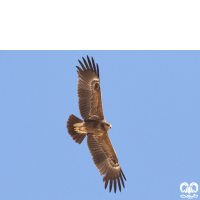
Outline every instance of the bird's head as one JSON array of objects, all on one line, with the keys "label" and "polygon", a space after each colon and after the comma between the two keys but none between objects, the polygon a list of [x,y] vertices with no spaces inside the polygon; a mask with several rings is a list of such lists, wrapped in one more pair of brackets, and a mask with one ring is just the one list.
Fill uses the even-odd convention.
[{"label": "bird's head", "polygon": [[112,125],[110,123],[106,122],[104,122],[104,127],[107,131],[108,130],[112,128]]}]

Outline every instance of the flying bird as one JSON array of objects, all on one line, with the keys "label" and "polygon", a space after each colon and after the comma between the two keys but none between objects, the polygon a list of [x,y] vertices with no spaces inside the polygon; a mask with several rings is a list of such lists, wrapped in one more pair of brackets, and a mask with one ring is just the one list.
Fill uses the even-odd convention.
[{"label": "flying bird", "polygon": [[82,56],[83,64],[79,59],[80,67],[76,65],[78,76],[78,80],[77,91],[79,99],[79,107],[80,113],[84,121],[73,115],[74,114],[70,115],[67,122],[67,126],[68,132],[76,143],[80,144],[87,135],[87,144],[93,159],[93,161],[100,173],[100,175],[104,175],[103,180],[105,183],[105,190],[109,182],[109,191],[111,192],[113,184],[114,186],[114,191],[116,194],[117,184],[121,193],[121,182],[125,189],[124,181],[126,179],[124,174],[119,164],[116,153],[113,147],[108,134],[108,130],[113,126],[105,120],[103,112],[101,93],[100,85],[99,72],[99,68],[97,63],[96,65],[92,56],[91,61],[87,55],[87,61]]}]

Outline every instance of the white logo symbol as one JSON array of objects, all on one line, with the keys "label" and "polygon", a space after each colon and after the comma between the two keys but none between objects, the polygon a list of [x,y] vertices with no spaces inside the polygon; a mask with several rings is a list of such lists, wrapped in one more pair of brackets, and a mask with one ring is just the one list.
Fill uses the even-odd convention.
[{"label": "white logo symbol", "polygon": [[194,182],[192,182],[189,186],[188,183],[184,182],[180,185],[180,191],[183,193],[188,193],[188,195],[180,195],[181,198],[186,198],[191,199],[196,198],[199,196],[195,194],[191,195],[193,196],[189,195],[192,193],[197,193],[198,189],[198,184]]}]

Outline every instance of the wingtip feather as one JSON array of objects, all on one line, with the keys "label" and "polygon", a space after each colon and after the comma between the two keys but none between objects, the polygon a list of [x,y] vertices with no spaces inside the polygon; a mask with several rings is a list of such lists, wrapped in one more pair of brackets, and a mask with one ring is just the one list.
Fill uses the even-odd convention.
[{"label": "wingtip feather", "polygon": [[111,178],[110,180],[110,185],[109,192],[111,192],[112,188],[112,184],[113,180]]},{"label": "wingtip feather", "polygon": [[96,67],[97,65],[97,74],[99,78],[99,68],[97,63]]},{"label": "wingtip feather", "polygon": [[85,70],[86,70],[86,69],[83,64],[79,59],[78,61],[81,66],[83,70],[81,71]]},{"label": "wingtip feather", "polygon": [[114,191],[116,194],[116,179],[114,179]]},{"label": "wingtip feather", "polygon": [[84,57],[82,57],[82,58],[87,69],[87,70],[91,70],[90,69]]},{"label": "wingtip feather", "polygon": [[108,180],[105,180],[105,189],[106,189],[108,184]]},{"label": "wingtip feather", "polygon": [[118,182],[119,191],[121,192],[121,184],[119,178],[120,177],[117,178]]},{"label": "wingtip feather", "polygon": [[123,187],[125,188],[124,182],[122,177],[120,173],[120,177]]},{"label": "wingtip feather", "polygon": [[92,67],[92,65],[88,55],[87,54],[87,59],[89,64],[90,70],[94,71]]},{"label": "wingtip feather", "polygon": [[126,182],[126,178],[122,170],[121,171],[121,172]]}]

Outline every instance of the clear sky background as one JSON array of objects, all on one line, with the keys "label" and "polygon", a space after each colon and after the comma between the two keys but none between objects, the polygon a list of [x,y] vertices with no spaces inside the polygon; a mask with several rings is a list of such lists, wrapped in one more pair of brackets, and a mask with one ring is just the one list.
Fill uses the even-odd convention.
[{"label": "clear sky background", "polygon": [[[140,200],[153,199],[180,200],[180,183],[185,182],[196,182],[200,185],[200,161],[199,157],[200,147],[200,51],[0,51],[0,200],[70,200],[85,199],[89,200],[116,199],[135,199]],[[66,122],[70,113],[80,117],[78,106],[77,87],[77,74],[75,66],[79,64],[77,60],[88,55],[93,56],[100,69],[100,80],[104,113],[106,120],[112,124],[112,129],[108,132],[117,155],[120,165],[127,179],[121,193],[117,190],[116,194],[104,189],[103,179],[94,165],[85,139],[80,146],[74,142],[67,132]]]}]

